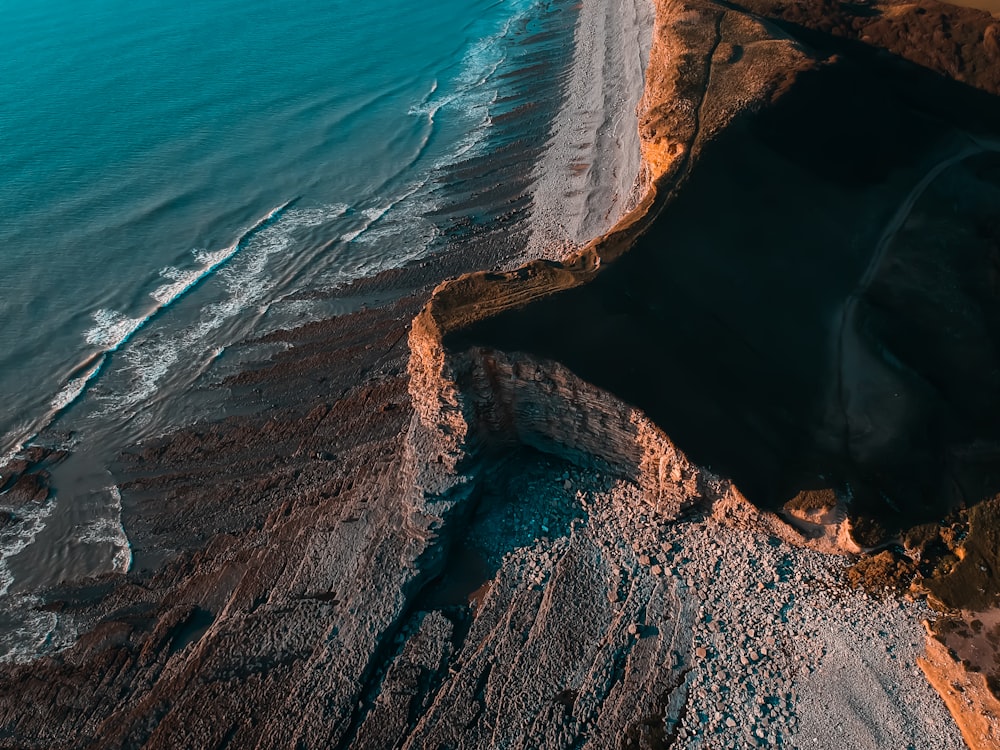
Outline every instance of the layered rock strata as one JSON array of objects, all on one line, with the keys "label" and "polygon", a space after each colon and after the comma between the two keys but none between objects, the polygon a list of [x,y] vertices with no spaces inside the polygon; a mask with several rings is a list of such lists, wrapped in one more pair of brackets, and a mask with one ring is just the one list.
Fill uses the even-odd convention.
[{"label": "layered rock strata", "polygon": [[[230,384],[253,399],[258,413],[188,430],[128,452],[118,468],[135,562],[131,573],[47,592],[45,607],[83,632],[76,646],[33,663],[0,670],[0,747],[660,748],[753,747],[960,748],[962,737],[937,694],[913,673],[924,646],[920,618],[933,616],[924,605],[843,586],[846,558],[802,549],[806,537],[749,503],[729,477],[689,459],[679,440],[645,409],[580,373],[573,362],[486,341],[479,324],[595,283],[625,260],[711,158],[714,142],[829,61],[741,11],[707,2],[660,3],[641,121],[648,193],[614,230],[561,264],[535,263],[513,273],[468,275],[439,289],[427,307],[421,297],[311,326],[292,335],[296,346]],[[609,341],[592,319],[570,316],[556,333]],[[691,356],[677,324],[651,328],[677,357]],[[647,364],[599,352],[623,377],[636,378]]]},{"label": "layered rock strata", "polygon": [[[996,432],[995,364],[968,365],[991,354],[998,307],[989,280],[998,242],[996,205],[1000,109],[994,99],[853,43],[815,22],[800,35],[807,49],[731,6],[685,3],[659,8],[641,125],[644,172],[651,184],[643,202],[606,235],[560,263],[533,263],[507,274],[473,274],[441,286],[411,329],[410,382],[418,429],[451,475],[475,472],[477,455],[517,443],[590,467],[595,462],[642,488],[645,501],[669,520],[712,498],[707,488],[717,476],[731,477],[760,504],[777,508],[803,488],[831,487],[855,517],[854,540],[844,535],[845,523],[800,525],[817,548],[846,550],[885,542],[886,531],[941,517],[956,504],[975,505],[1000,490],[989,481]],[[993,93],[995,68],[977,61],[989,57],[993,20],[975,11],[959,13],[953,34],[983,46],[955,58],[927,56],[925,47],[902,51],[896,40],[922,32],[926,7],[887,5],[831,13],[833,27],[845,12],[856,37]],[[928,223],[954,250],[944,252],[918,229]],[[943,331],[913,305],[937,309],[948,319]],[[997,584],[986,567],[979,591],[994,598]],[[821,8],[806,4],[799,15],[825,17]],[[956,208],[946,220],[938,208],[950,201]],[[942,289],[942,275],[965,280]],[[783,7],[765,12],[785,19]]]}]

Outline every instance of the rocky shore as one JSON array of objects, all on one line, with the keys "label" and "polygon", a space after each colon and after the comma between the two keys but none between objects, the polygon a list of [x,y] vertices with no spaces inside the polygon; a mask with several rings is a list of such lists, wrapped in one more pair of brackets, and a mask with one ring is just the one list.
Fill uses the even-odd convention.
[{"label": "rocky shore", "polygon": [[[949,361],[962,363],[992,329],[995,290],[976,282],[998,236],[982,201],[963,201],[946,217],[929,201],[999,189],[990,139],[1000,132],[990,56],[991,17],[929,3],[828,8],[821,2],[780,9],[687,0],[657,3],[638,121],[640,161],[627,211],[611,230],[560,262],[535,261],[512,271],[471,273],[439,286],[427,264],[356,285],[411,292],[394,302],[270,337],[291,346],[226,383],[241,414],[130,448],[115,467],[133,559],[130,572],[49,590],[39,606],[82,634],[72,647],[0,672],[0,747],[305,747],[742,748],[746,747],[975,748],[995,744],[1000,713],[990,692],[951,688],[966,674],[947,647],[927,638],[922,621],[939,619],[925,601],[882,586],[849,583],[860,506],[891,530],[901,528],[875,501],[908,486],[898,444],[884,450],[858,425],[890,419],[867,404],[864,376],[850,390],[857,400],[832,420],[823,409],[826,357],[839,306],[876,288],[883,312],[928,292],[926,265],[955,280],[932,308],[963,307],[946,334],[965,342]],[[969,422],[936,405],[932,421],[916,409],[917,431],[944,424],[947,439],[917,445],[920,461],[945,445],[957,490],[970,505],[990,491],[991,419]],[[871,251],[911,196],[899,226],[918,218],[959,249],[942,261],[941,249],[904,237],[870,273]],[[916,394],[913,374],[931,372],[921,360],[907,370],[863,360],[872,338],[858,337],[855,366],[833,371],[878,375],[878,382]],[[978,33],[974,55],[918,32],[927,13],[947,14],[959,40]],[[12,486],[44,495],[43,456],[20,467]],[[907,336],[871,314],[864,322],[891,354]],[[995,388],[986,364],[982,379],[934,380],[946,394]],[[933,176],[917,195],[912,187],[969,146],[970,137],[983,147]],[[721,252],[750,244],[776,251],[750,259]],[[908,38],[906,61],[876,51]],[[795,266],[805,230],[818,254]],[[845,492],[858,491],[853,541]],[[802,492],[833,499],[816,514]],[[926,586],[966,570],[929,571]],[[805,116],[825,96],[827,120]],[[474,254],[456,265],[471,271],[487,257]],[[845,91],[871,107],[848,109]],[[782,305],[739,296],[747,288]],[[933,86],[933,106],[913,100]],[[799,497],[797,520],[782,506]],[[814,487],[821,474],[843,482]],[[942,511],[930,498],[920,512]]]}]

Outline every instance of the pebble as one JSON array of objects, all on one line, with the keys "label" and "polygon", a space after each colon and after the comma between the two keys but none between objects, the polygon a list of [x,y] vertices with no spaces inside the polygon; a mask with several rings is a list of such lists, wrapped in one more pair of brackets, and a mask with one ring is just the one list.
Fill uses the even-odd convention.
[{"label": "pebble", "polygon": [[[811,587],[801,589],[790,582],[795,579],[831,583],[834,567],[803,553],[790,564],[784,552],[762,542],[757,548],[750,533],[725,530],[710,518],[695,523],[667,524],[653,512],[641,512],[636,496],[623,494],[602,507],[601,493],[594,492],[587,525],[610,527],[605,549],[610,553],[610,566],[623,565],[622,577],[646,584],[635,592],[651,602],[660,596],[650,584],[651,576],[670,575],[677,588],[660,594],[683,602],[692,631],[687,632],[688,650],[664,652],[663,659],[672,669],[685,668],[693,671],[689,677],[691,712],[678,722],[666,716],[667,726],[676,727],[678,746],[690,750],[694,747],[789,747],[797,727],[806,724],[796,717],[798,698],[792,695],[792,684],[826,663],[821,622],[852,621],[856,609],[866,607],[854,591],[845,596],[849,604]],[[636,612],[629,597],[627,631],[637,641],[645,632],[643,625],[628,620],[644,616]],[[626,600],[625,594],[608,590],[609,601]],[[581,475],[575,485],[583,490],[591,485]],[[800,643],[810,643],[808,658],[800,652]],[[885,642],[878,642],[878,650],[887,662]],[[612,589],[625,584],[614,574]],[[783,608],[786,619],[776,619],[777,608]],[[908,643],[892,647],[908,654]],[[552,519],[560,530],[566,518]],[[651,643],[660,637],[650,628]],[[637,560],[643,570],[632,572]],[[722,613],[726,621],[715,620]]]}]

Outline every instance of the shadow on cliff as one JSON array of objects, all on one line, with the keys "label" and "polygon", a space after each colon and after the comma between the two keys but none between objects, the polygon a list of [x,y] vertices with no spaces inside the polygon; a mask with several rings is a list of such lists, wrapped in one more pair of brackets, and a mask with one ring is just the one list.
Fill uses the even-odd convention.
[{"label": "shadow on cliff", "polygon": [[445,338],[450,349],[478,346],[560,361],[582,378],[642,409],[696,462],[732,478],[750,499],[762,506],[778,506],[804,487],[833,486],[851,495],[855,512],[890,530],[938,517],[955,503],[977,501],[1000,490],[1000,154],[1000,100],[893,59],[863,66],[842,58],[798,77],[763,111],[742,116],[702,150],[687,181],[629,253],[603,269],[594,281],[484,320]]}]

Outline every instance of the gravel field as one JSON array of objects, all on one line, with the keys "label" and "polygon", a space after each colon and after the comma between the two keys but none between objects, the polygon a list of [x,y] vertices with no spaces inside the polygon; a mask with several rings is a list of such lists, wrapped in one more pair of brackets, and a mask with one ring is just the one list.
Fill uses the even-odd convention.
[{"label": "gravel field", "polygon": [[[521,563],[532,572],[528,582],[544,587],[560,557],[576,544],[593,543],[616,561],[619,586],[607,589],[613,604],[622,602],[637,590],[662,586],[670,591],[677,609],[660,608],[660,615],[672,630],[688,627],[693,635],[688,652],[674,655],[687,695],[663,712],[665,726],[677,739],[670,747],[933,748],[964,748],[964,743],[944,703],[924,678],[915,661],[924,653],[925,631],[921,621],[933,615],[925,605],[888,594],[876,598],[844,584],[842,572],[849,559],[793,546],[771,533],[780,520],[762,515],[733,495],[708,512],[667,524],[645,511],[635,488],[621,482],[608,489],[593,486],[593,477],[573,471],[562,475],[586,516],[575,522],[571,538],[550,546],[542,536]],[[652,616],[653,607],[624,628],[637,640],[657,636],[666,623]],[[522,510],[544,535],[553,516],[549,499],[533,512],[531,503]]]}]

